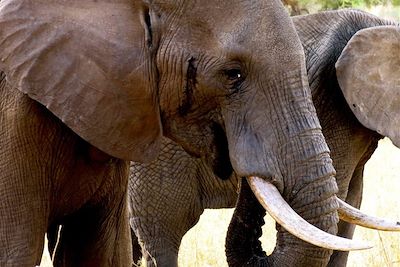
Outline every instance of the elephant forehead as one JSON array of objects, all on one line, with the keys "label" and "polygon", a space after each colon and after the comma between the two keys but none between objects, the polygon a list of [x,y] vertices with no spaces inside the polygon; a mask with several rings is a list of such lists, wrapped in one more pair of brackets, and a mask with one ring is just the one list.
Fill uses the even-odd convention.
[{"label": "elephant forehead", "polygon": [[211,37],[220,42],[227,41],[239,43],[245,41],[253,33],[264,27],[262,24],[254,27],[256,22],[262,19],[262,14],[268,15],[264,11],[266,7],[262,1],[254,2],[249,3],[245,1],[209,1],[205,2],[199,1],[188,1],[180,3],[179,7],[172,4],[165,8],[166,3],[162,5],[161,12],[170,13],[170,19],[171,26],[183,36],[187,40],[193,39],[198,40],[200,36],[208,36],[200,41],[208,43]]}]

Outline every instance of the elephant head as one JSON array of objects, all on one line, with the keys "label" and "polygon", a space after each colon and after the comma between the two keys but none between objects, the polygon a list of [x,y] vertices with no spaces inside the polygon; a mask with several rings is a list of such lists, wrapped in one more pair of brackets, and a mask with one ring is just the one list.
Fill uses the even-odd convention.
[{"label": "elephant head", "polygon": [[[357,120],[366,127],[390,138],[397,146],[399,142],[398,135],[399,98],[400,86],[399,74],[400,29],[398,24],[380,19],[362,12],[351,10],[327,12],[305,16],[294,17],[293,20],[297,29],[306,52],[309,79],[311,83],[314,100],[319,104],[319,114],[327,127],[328,138],[333,136],[330,132],[340,131],[335,136],[349,136],[344,131],[340,134],[342,127],[335,129],[330,121],[348,122],[358,124]],[[265,193],[257,191],[258,179],[252,178],[247,181],[243,179],[237,206],[228,231],[226,251],[230,266],[300,266],[327,266],[318,259],[322,256],[317,253],[299,264],[297,254],[305,252],[293,247],[293,243],[302,242],[288,233],[292,230],[284,222],[277,226],[277,245],[270,258],[263,252],[259,240],[265,212],[256,199],[268,198],[270,202],[276,200],[271,196],[261,196]],[[379,230],[400,231],[400,223],[395,221],[390,222],[364,215],[339,199],[339,217],[344,221]],[[348,105],[343,107],[346,120],[334,118],[338,114],[331,109],[338,108],[341,104],[334,101],[342,99],[342,93]],[[295,202],[295,210],[302,214],[308,214],[315,209],[325,209],[325,207],[311,206],[306,207],[298,206]],[[262,203],[273,217],[280,212],[291,213],[281,205],[278,211],[268,207],[268,202]],[[336,88],[340,95],[336,97],[327,93],[322,95],[321,91],[332,93]],[[340,158],[347,158],[337,154],[342,152],[336,151],[336,160],[344,165]],[[343,143],[335,144],[334,137],[330,142],[336,150]],[[288,255],[285,260],[275,255]],[[301,196],[308,198],[308,193],[303,191]],[[330,261],[331,266],[339,266]],[[352,142],[363,142],[359,139]],[[327,100],[326,96],[333,97]],[[329,106],[328,102],[335,103]],[[257,197],[253,195],[252,190]]]},{"label": "elephant head", "polygon": [[[193,155],[206,158],[216,174],[227,177],[233,170],[242,177],[258,176],[262,186],[273,184],[273,191],[297,207],[306,209],[326,201],[328,209],[315,209],[316,213],[308,213],[305,218],[327,232],[335,235],[338,218],[337,210],[335,173],[310,94],[303,51],[292,22],[280,1],[200,1],[56,0],[5,0],[0,2],[0,66],[4,71],[10,84],[45,106],[77,134],[99,149],[115,157],[143,162],[153,159],[158,153],[160,136],[164,134],[177,142]],[[364,247],[350,242],[340,243],[333,235],[334,242],[328,248],[350,249]],[[313,248],[321,253],[321,262],[327,261],[332,250]],[[292,243],[295,249],[303,251],[303,243]],[[299,253],[297,260],[302,263],[307,253]],[[221,171],[222,164],[229,167]]]}]

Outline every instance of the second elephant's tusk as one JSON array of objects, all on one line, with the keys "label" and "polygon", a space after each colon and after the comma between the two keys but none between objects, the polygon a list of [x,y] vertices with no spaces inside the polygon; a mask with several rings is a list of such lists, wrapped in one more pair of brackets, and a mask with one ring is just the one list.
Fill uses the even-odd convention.
[{"label": "second elephant's tusk", "polygon": [[253,192],[258,200],[276,222],[278,223],[290,233],[299,238],[307,242],[319,247],[336,250],[344,251],[359,250],[371,248],[372,246],[365,242],[360,242],[336,236],[325,232],[307,222],[293,210],[283,198],[278,190],[275,186],[260,178],[255,176],[246,178]]},{"label": "second elephant's tusk", "polygon": [[337,198],[339,205],[339,209],[338,211],[340,219],[347,222],[355,224],[361,226],[373,229],[387,231],[400,231],[400,222],[392,221],[375,217],[370,216],[363,213],[359,210],[348,204],[342,200]]}]

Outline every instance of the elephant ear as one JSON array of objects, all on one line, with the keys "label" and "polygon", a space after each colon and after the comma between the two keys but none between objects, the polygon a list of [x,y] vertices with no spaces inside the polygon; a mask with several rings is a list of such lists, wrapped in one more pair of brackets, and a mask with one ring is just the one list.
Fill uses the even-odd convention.
[{"label": "elephant ear", "polygon": [[7,80],[11,85],[45,106],[77,134],[92,145],[115,157],[138,161],[147,161],[153,159],[158,153],[161,134],[161,122],[157,97],[156,71],[153,58],[155,53],[147,6],[128,0],[65,0],[1,0],[0,5],[0,66],[7,76]]},{"label": "elephant ear", "polygon": [[342,52],[336,64],[336,72],[338,81],[346,100],[348,104],[359,121],[366,127],[390,138],[395,145],[400,147],[400,28],[393,26],[379,26],[358,31],[350,40]]}]

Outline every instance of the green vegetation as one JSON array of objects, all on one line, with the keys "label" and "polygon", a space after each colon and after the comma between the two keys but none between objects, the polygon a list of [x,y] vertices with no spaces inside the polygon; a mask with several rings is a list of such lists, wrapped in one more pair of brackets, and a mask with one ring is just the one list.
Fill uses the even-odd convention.
[{"label": "green vegetation", "polygon": [[347,8],[370,9],[378,6],[395,7],[400,7],[400,0],[282,0],[287,7],[290,11],[292,15],[305,14],[309,13],[313,13],[324,10],[330,10],[342,8]]},{"label": "green vegetation", "polygon": [[298,0],[299,4],[305,6],[319,6],[323,9],[328,9],[349,8],[354,7],[358,8],[365,7],[369,8],[373,6],[382,5],[400,5],[400,1],[398,0],[344,0]]}]

